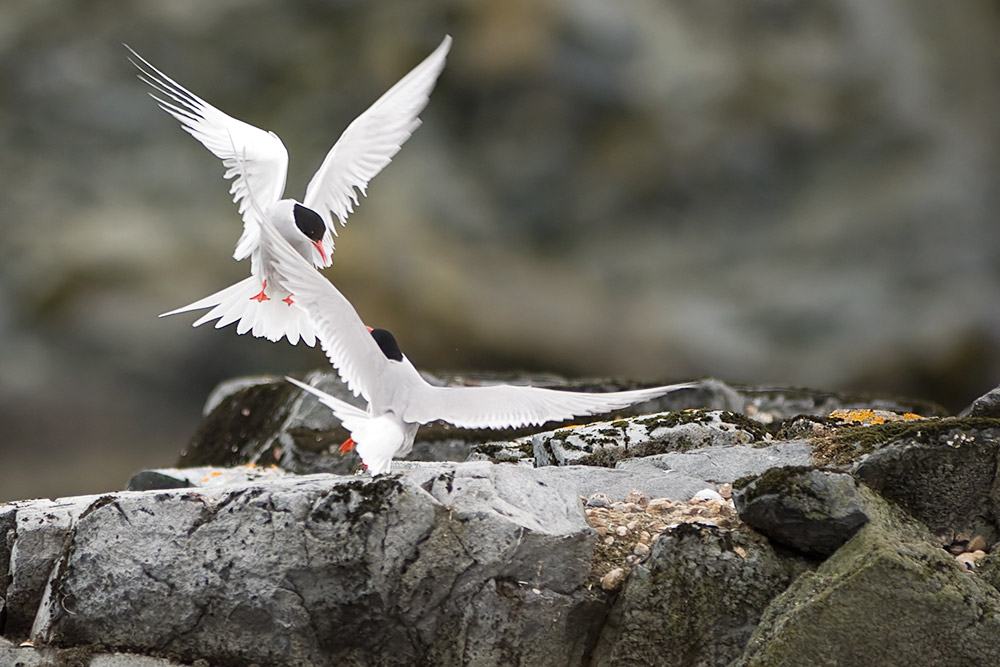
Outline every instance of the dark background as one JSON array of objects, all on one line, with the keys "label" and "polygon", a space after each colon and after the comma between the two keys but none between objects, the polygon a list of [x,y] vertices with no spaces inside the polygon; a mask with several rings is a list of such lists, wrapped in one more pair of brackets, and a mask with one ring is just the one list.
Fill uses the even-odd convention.
[{"label": "dark background", "polygon": [[134,469],[171,464],[195,428],[206,393],[220,380],[235,375],[300,371],[324,365],[321,352],[189,325],[198,315],[155,317],[240,279],[249,269],[230,258],[241,227],[218,161],[153,104],[126,58],[125,41],[168,74],[227,113],[280,135],[291,153],[287,195],[301,199],[307,181],[348,122],[451,33],[455,44],[418,131],[380,176],[338,240],[335,266],[326,271],[369,322],[392,330],[416,366],[426,369],[537,370],[670,381],[712,375],[730,381],[896,392],[937,400],[956,410],[1000,380],[1000,235],[997,224],[1000,97],[1000,11],[996,2],[919,0],[573,1],[204,2],[200,0],[72,3],[32,0],[0,6],[0,499],[119,489]]}]

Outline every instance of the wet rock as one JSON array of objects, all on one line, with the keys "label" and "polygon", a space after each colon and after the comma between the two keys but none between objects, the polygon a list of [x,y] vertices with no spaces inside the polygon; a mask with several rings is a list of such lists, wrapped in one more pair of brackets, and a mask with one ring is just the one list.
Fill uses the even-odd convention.
[{"label": "wet rock", "polygon": [[923,667],[972,664],[1000,664],[1000,591],[975,574],[969,572],[944,550],[932,546],[926,528],[886,502],[875,499],[868,509],[871,521],[813,572],[802,575],[768,607],[740,659],[732,667],[810,667],[821,664]]},{"label": "wet rock", "polygon": [[755,529],[777,542],[809,555],[822,557],[829,556],[852,537],[868,520],[867,510],[868,500],[850,475],[809,468],[793,467],[772,469],[752,481],[734,485],[734,502],[741,519]]},{"label": "wet rock", "polygon": [[779,555],[761,538],[750,533],[694,524],[685,524],[664,535],[654,543],[649,559],[635,567],[613,605],[590,664],[597,666],[614,665],[723,665],[740,656],[758,619],[771,600],[785,589],[798,573],[807,567],[803,559]]}]

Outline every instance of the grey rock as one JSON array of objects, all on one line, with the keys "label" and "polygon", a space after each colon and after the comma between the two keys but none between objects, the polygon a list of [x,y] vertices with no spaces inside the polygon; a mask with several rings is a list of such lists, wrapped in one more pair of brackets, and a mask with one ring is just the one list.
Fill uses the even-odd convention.
[{"label": "grey rock", "polygon": [[532,439],[536,466],[582,464],[612,467],[623,459],[645,457],[669,451],[685,451],[706,446],[722,446],[766,441],[772,438],[762,426],[740,415],[725,411],[690,411],[661,413],[594,423],[583,426],[537,434]]},{"label": "grey rock", "polygon": [[868,500],[849,474],[799,467],[771,469],[747,484],[734,486],[733,496],[737,511],[744,522],[775,541],[810,555],[825,557],[833,553],[853,536],[868,520],[867,508]]},{"label": "grey rock", "polygon": [[1000,418],[1000,387],[997,387],[976,399],[967,407],[959,413],[958,417],[979,417]]},{"label": "grey rock", "polygon": [[259,480],[250,486],[122,493],[91,500],[72,524],[72,544],[62,545],[32,630],[34,640],[65,646],[103,644],[138,653],[175,655],[187,661],[203,658],[210,662],[271,665],[410,664],[422,660],[435,664],[579,664],[606,604],[582,586],[590,565],[594,534],[584,520],[576,488],[559,479],[540,479],[530,468],[474,464],[427,464],[407,474],[373,479],[320,475]]},{"label": "grey rock", "polygon": [[618,462],[617,469],[636,470],[647,467],[652,467],[701,479],[714,484],[731,483],[742,477],[760,474],[771,468],[787,466],[804,466],[812,464],[812,445],[807,441],[774,442],[763,446],[719,446],[682,452],[671,452]]},{"label": "grey rock", "polygon": [[579,496],[588,497],[595,493],[603,493],[613,501],[624,501],[626,496],[633,490],[641,491],[649,498],[667,498],[671,500],[687,500],[700,491],[712,485],[702,479],[681,474],[650,469],[642,470],[622,470],[588,466],[551,466],[536,469],[537,478],[548,480],[561,480],[571,485]]},{"label": "grey rock", "polygon": [[1000,664],[1000,591],[961,566],[945,550],[931,546],[926,528],[874,495],[868,509],[871,519],[855,536],[819,566],[815,572],[803,574],[767,608],[742,657],[732,667],[813,667],[817,665],[911,667],[938,667],[942,665]]},{"label": "grey rock", "polygon": [[760,616],[771,600],[785,589],[807,566],[804,559],[778,555],[766,541],[750,532],[690,524],[684,524],[661,537],[654,545],[650,558],[633,570],[611,610],[590,664],[599,667],[612,665],[663,666],[709,665],[722,667],[740,656]]},{"label": "grey rock", "polygon": [[0,664],[11,667],[173,667],[182,664],[163,658],[113,652],[105,652],[97,648],[91,647],[62,649],[46,647],[20,646],[0,636]]},{"label": "grey rock", "polygon": [[57,563],[72,542],[74,525],[77,521],[98,498],[95,496],[63,499],[55,501],[41,500],[14,504],[15,523],[12,535],[8,532],[9,558],[9,582],[6,589],[6,622],[3,634],[8,638],[21,639],[28,637],[47,585]]},{"label": "grey rock", "polygon": [[1000,446],[1000,421],[980,418],[973,420],[943,420],[927,423],[914,423],[906,435],[879,447],[856,464],[853,474],[884,497],[897,503],[923,522],[935,533],[950,530],[971,534],[982,534],[990,545],[1000,537],[996,524],[1000,505],[1000,497],[996,477],[998,450]]},{"label": "grey rock", "polygon": [[58,654],[55,649],[26,647],[21,647],[5,638],[0,637],[0,664],[18,667],[51,667],[58,664]]}]

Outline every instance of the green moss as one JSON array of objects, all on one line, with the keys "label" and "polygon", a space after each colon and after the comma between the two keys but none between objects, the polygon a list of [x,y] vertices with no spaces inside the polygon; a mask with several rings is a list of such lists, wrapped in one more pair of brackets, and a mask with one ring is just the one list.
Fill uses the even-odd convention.
[{"label": "green moss", "polygon": [[733,483],[733,489],[744,488],[752,482],[756,482],[751,498],[772,494],[784,494],[788,489],[789,480],[814,469],[808,466],[783,466],[769,469],[759,476],[750,476],[741,478]]},{"label": "green moss", "polygon": [[929,443],[952,431],[972,431],[988,429],[1000,429],[1000,418],[972,417],[963,418],[953,417],[921,420],[888,422],[876,425],[847,425],[837,428],[834,433],[813,439],[813,455],[815,460],[822,464],[831,463],[841,465],[850,463],[888,443],[904,439],[909,439],[924,443]]},{"label": "green moss", "polygon": [[590,454],[572,462],[575,465],[586,465],[598,467],[603,467],[614,468],[618,461],[622,460],[631,456],[625,448],[620,446],[599,447]]},{"label": "green moss", "polygon": [[697,424],[710,425],[719,422],[732,425],[748,433],[757,441],[767,438],[769,434],[767,429],[763,424],[744,415],[730,411],[710,410],[686,410],[666,413],[636,420],[636,423],[644,426],[650,431],[660,428],[669,428],[687,424]]}]

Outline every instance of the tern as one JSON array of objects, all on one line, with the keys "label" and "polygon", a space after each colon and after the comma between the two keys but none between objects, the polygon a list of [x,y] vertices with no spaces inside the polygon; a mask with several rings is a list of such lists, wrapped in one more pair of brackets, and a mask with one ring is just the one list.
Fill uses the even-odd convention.
[{"label": "tern", "polygon": [[[212,295],[160,316],[212,308],[192,326],[218,319],[216,329],[237,322],[237,334],[247,333],[277,341],[285,336],[293,346],[300,340],[313,347],[316,334],[306,312],[292,307],[294,294],[269,281],[269,269],[262,255],[261,216],[267,217],[285,241],[316,268],[330,267],[337,232],[334,215],[342,226],[367,189],[369,181],[385,167],[421,122],[418,116],[426,105],[449,50],[452,40],[448,35],[431,54],[355,119],[338,139],[307,186],[302,202],[283,197],[288,163],[287,150],[275,132],[264,131],[223,113],[161,72],[127,45],[140,79],[155,90],[149,95],[188,132],[224,163],[226,179],[234,178],[230,191],[245,225],[233,256],[237,261],[251,257],[251,276]],[[257,206],[250,206],[250,192],[257,200]]]},{"label": "tern", "polygon": [[439,419],[459,427],[496,429],[532,425],[623,408],[680,389],[696,387],[695,383],[682,383],[637,390],[603,393],[587,393],[522,386],[502,385],[479,387],[437,387],[426,382],[400,349],[393,335],[386,330],[367,328],[351,304],[338,289],[299,254],[297,254],[265,216],[261,226],[262,245],[276,281],[296,296],[295,306],[308,312],[320,343],[329,360],[353,394],[367,401],[367,409],[358,408],[294,378],[285,378],[316,397],[334,413],[351,435],[342,450],[354,447],[372,476],[390,472],[392,460],[410,452],[419,426]]}]

